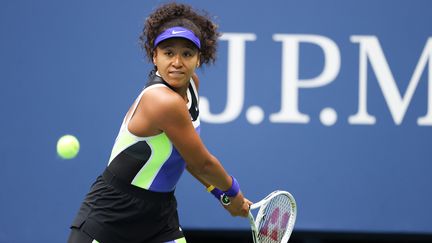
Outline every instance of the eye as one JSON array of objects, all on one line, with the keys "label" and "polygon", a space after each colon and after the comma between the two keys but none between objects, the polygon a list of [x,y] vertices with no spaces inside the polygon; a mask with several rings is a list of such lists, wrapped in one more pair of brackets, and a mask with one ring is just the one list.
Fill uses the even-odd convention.
[{"label": "eye", "polygon": [[184,57],[189,57],[193,56],[193,52],[189,51],[184,51],[183,54]]},{"label": "eye", "polygon": [[164,53],[164,55],[169,56],[173,56],[174,54],[172,50],[165,50]]},{"label": "eye", "polygon": [[182,53],[182,56],[185,57],[189,58],[195,56],[197,53],[198,52],[194,49],[189,48],[185,49]]}]

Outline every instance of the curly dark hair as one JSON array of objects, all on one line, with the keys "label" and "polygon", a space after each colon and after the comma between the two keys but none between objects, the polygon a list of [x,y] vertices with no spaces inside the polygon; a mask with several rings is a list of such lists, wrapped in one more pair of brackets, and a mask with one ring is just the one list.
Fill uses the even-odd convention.
[{"label": "curly dark hair", "polygon": [[214,63],[216,59],[217,40],[220,34],[217,30],[218,26],[213,22],[207,13],[194,10],[190,5],[175,3],[168,3],[161,6],[148,16],[145,22],[144,27],[139,39],[140,39],[141,47],[146,51],[146,55],[151,63],[154,51],[154,42],[158,35],[167,29],[176,26],[180,26],[191,30],[199,38],[201,43],[200,54],[200,63],[205,64]]}]

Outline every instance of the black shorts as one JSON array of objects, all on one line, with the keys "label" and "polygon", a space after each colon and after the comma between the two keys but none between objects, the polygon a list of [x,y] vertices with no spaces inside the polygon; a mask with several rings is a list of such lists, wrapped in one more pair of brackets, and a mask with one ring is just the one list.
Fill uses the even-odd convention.
[{"label": "black shorts", "polygon": [[165,193],[154,192],[142,189],[126,183],[118,179],[110,172],[106,168],[103,175],[99,176],[84,200],[76,217],[72,224],[71,228],[79,229],[98,241],[102,243],[122,243],[126,242],[131,243],[157,243],[170,241],[184,237],[180,228],[177,211],[177,203],[173,192]]}]

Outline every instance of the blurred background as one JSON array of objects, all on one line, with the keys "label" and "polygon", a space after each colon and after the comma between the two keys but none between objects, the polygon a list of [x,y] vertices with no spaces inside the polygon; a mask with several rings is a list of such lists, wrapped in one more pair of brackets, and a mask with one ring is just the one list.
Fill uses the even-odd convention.
[{"label": "blurred background", "polygon": [[[217,64],[199,69],[202,125],[202,137],[211,152],[219,158],[227,170],[237,178],[246,197],[253,201],[258,201],[276,188],[293,193],[298,203],[298,216],[291,242],[432,242],[432,159],[431,139],[432,135],[432,2],[424,0],[340,1],[336,0],[212,1],[179,1],[210,13],[224,35],[220,38]],[[113,0],[70,1],[60,0],[2,0],[0,6],[0,102],[2,135],[0,139],[0,243],[66,242],[70,224],[91,184],[107,164],[112,146],[125,113],[144,85],[151,67],[139,45],[139,38],[146,16],[166,1],[142,0],[117,1]],[[250,242],[249,222],[242,218],[232,218],[196,180],[186,172],[177,187],[180,220],[189,242]],[[56,141],[64,134],[73,134],[80,140],[81,147],[77,158],[63,161],[56,153]]]}]

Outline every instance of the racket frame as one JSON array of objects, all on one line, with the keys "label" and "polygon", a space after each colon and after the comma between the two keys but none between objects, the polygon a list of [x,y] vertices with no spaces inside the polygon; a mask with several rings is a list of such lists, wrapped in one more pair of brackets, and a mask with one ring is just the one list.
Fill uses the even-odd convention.
[{"label": "racket frame", "polygon": [[[264,211],[271,199],[279,195],[285,195],[289,198],[291,209],[291,213],[290,218],[288,221],[287,229],[284,234],[281,240],[281,243],[286,243],[289,239],[293,230],[296,219],[297,213],[297,207],[296,202],[294,198],[290,193],[286,191],[276,190],[269,194],[265,198],[258,202],[251,205],[248,216],[252,232],[253,238],[254,243],[260,243],[258,239],[258,229],[257,225],[263,216]],[[256,218],[252,215],[251,211],[259,208]]]}]

